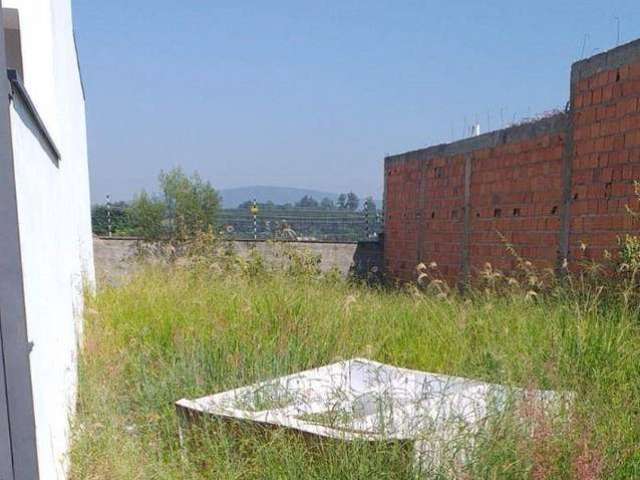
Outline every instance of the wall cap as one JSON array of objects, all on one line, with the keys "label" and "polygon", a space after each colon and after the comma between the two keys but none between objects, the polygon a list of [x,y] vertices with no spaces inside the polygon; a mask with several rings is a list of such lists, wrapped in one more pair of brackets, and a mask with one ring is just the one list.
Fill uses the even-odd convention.
[{"label": "wall cap", "polygon": [[568,122],[568,113],[561,112],[551,116],[499,130],[486,133],[475,137],[471,137],[451,143],[447,143],[411,151],[396,155],[385,157],[385,166],[406,162],[411,157],[416,157],[423,161],[436,157],[445,157],[466,154],[479,149],[492,148],[529,139],[535,138],[549,134],[565,132]]},{"label": "wall cap", "polygon": [[640,62],[640,39],[638,39],[591,57],[573,63],[571,70],[571,83],[573,84],[585,78],[588,78],[598,73],[603,71],[616,69],[629,64]]}]

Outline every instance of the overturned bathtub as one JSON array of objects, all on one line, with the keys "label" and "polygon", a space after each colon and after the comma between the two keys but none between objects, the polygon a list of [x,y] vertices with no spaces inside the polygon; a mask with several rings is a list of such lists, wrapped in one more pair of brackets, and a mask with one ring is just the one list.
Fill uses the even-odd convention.
[{"label": "overturned bathtub", "polygon": [[365,359],[356,358],[193,400],[183,399],[175,403],[181,418],[189,420],[209,416],[219,419],[287,429],[320,438],[336,439],[341,441],[398,442],[411,445],[415,468],[425,473],[439,469],[455,455],[457,462],[464,461],[473,448],[474,440],[489,418],[502,413],[521,402],[534,403],[546,411],[563,412],[571,400],[571,394],[548,391],[519,389],[462,378],[411,370],[383,364]]}]

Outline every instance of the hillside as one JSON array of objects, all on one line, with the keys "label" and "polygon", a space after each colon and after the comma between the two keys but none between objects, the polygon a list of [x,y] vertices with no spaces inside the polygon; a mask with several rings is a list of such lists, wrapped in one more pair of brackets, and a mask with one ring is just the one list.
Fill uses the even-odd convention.
[{"label": "hillside", "polygon": [[285,187],[259,186],[249,186],[243,187],[219,190],[223,200],[223,208],[234,208],[244,202],[255,198],[258,202],[263,203],[270,201],[276,204],[294,203],[298,201],[306,195],[308,195],[319,201],[326,197],[335,201],[339,194],[308,189]]}]

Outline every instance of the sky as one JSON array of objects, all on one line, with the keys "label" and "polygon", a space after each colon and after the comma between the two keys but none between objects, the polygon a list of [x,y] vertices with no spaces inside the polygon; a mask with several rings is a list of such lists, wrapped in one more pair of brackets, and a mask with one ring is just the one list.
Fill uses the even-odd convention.
[{"label": "sky", "polygon": [[462,138],[472,123],[480,123],[482,132],[565,105],[568,99],[570,63],[616,46],[619,26],[621,43],[640,37],[640,8],[636,0],[625,0],[449,1],[274,0],[270,1],[162,0],[73,0],[75,27],[86,93],[92,201],[102,202],[108,193],[116,200],[127,200],[142,189],[155,191],[159,172],[179,165],[188,173],[196,171],[218,189],[255,185],[302,187],[332,192],[352,191],[381,198],[384,156]]}]

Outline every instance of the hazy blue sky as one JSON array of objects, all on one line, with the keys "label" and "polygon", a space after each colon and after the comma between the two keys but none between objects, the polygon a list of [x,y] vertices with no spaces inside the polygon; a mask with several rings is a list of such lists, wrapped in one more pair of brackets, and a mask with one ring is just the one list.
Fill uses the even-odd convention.
[{"label": "hazy blue sky", "polygon": [[615,16],[620,18],[622,42],[640,37],[640,5],[637,0],[439,1],[322,1],[108,0],[74,0],[75,22],[86,90],[93,199],[101,202],[107,192],[117,199],[128,199],[140,188],[154,189],[158,172],[178,164],[188,171],[196,170],[219,188],[259,184],[304,187],[336,192],[349,190],[379,196],[382,188],[382,162],[385,154],[405,151],[462,136],[464,124],[479,120],[483,130],[500,127],[501,111],[504,122],[563,106],[568,98],[569,64],[580,57],[586,39],[585,55],[615,46],[617,31]]}]

